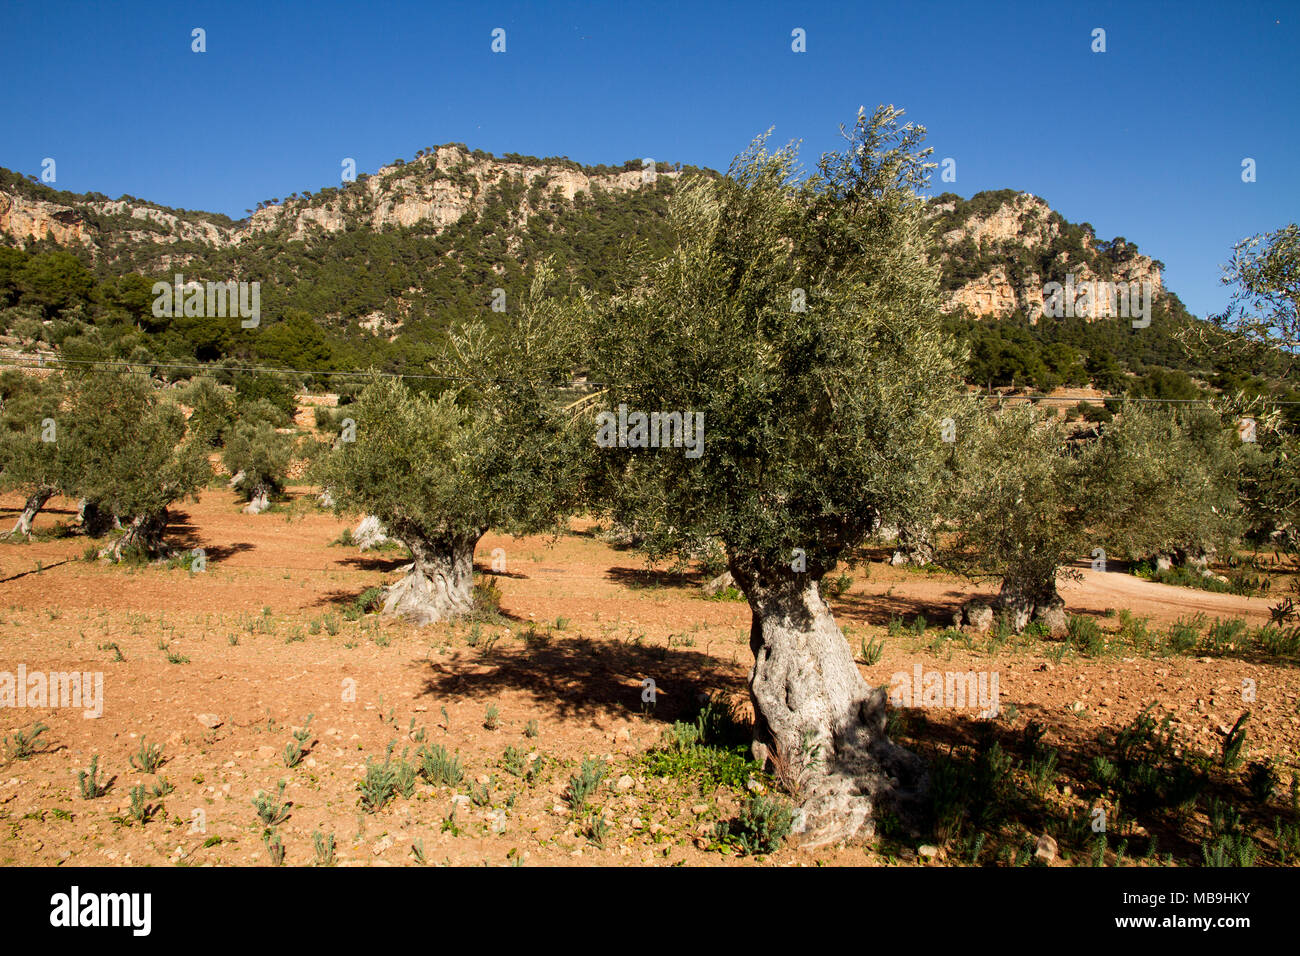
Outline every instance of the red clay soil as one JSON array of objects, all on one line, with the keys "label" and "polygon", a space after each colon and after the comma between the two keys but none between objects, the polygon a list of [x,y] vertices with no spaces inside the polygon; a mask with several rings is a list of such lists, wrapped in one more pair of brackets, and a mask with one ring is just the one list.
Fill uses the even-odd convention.
[{"label": "red clay soil", "polygon": [[[417,840],[428,864],[729,865],[889,862],[871,845],[803,850],[790,845],[764,858],[739,858],[703,848],[715,822],[735,812],[736,798],[648,775],[637,761],[675,718],[689,714],[700,693],[718,694],[747,707],[749,607],[742,601],[703,599],[698,577],[649,572],[636,552],[614,550],[581,521],[557,540],[487,536],[478,547],[479,568],[499,585],[504,624],[415,626],[344,613],[364,590],[394,579],[403,551],[371,552],[330,544],[354,524],[314,507],[312,489],[300,488],[292,504],[259,516],[243,515],[234,494],[217,488],[174,510],[173,543],[206,551],[205,573],[159,566],[132,568],[85,560],[86,539],[39,534],[76,518],[72,502],[58,501],[39,517],[37,540],[0,542],[0,671],[97,671],[103,673],[103,716],[88,719],[71,706],[0,710],[4,735],[45,722],[47,748],[28,759],[0,758],[0,864],[265,865],[269,860],[253,798],[284,780],[290,816],[277,827],[290,866],[313,862],[313,832],[335,835],[339,865],[414,865]],[[854,584],[832,604],[851,641],[884,636],[884,655],[863,674],[878,685],[898,671],[997,669],[1005,721],[1038,720],[1058,746],[1082,748],[1103,728],[1126,724],[1151,700],[1175,714],[1180,735],[1211,750],[1242,709],[1252,711],[1246,760],[1275,757],[1295,773],[1300,742],[1299,683],[1293,666],[1228,659],[1108,655],[1049,659],[1050,646],[1030,640],[996,648],[888,633],[890,618],[921,613],[943,628],[960,600],[981,589],[955,577],[894,569],[878,561],[854,571]],[[1085,572],[1061,588],[1069,609],[1115,628],[1106,610],[1126,608],[1160,626],[1196,613],[1266,622],[1269,601],[1157,585],[1123,574]],[[374,814],[360,810],[358,787],[368,762],[417,750],[422,741],[460,754],[468,781],[489,785],[486,807],[424,782]],[[612,767],[593,802],[610,824],[601,849],[571,819],[562,797],[569,778],[586,755],[606,756]],[[148,800],[160,809],[146,825],[129,820],[130,789],[162,778],[175,789]],[[82,800],[76,778],[95,754],[114,784],[99,800]],[[502,766],[509,745],[547,760],[540,780],[527,784]],[[158,773],[135,771],[128,760],[145,739],[165,746]],[[285,766],[284,749],[309,714],[311,749],[296,767]],[[965,723],[975,711],[943,707],[926,714],[930,721]],[[642,714],[643,679],[655,680],[659,703]],[[1243,706],[1240,687],[1254,680],[1259,699]],[[8,495],[2,516],[10,523],[21,501]],[[505,572],[490,573],[496,548],[504,549]]]}]

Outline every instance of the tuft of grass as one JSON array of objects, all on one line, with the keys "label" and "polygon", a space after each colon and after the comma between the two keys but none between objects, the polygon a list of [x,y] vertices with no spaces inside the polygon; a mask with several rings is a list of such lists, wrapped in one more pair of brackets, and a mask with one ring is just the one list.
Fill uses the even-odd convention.
[{"label": "tuft of grass", "polygon": [[287,744],[282,756],[286,767],[292,768],[298,765],[310,749],[309,743],[311,736],[309,726],[315,714],[309,714],[303,726],[293,733],[293,737]]},{"label": "tuft of grass", "polygon": [[564,797],[572,811],[576,813],[582,810],[606,773],[607,768],[604,759],[592,757],[583,757],[578,774],[571,775]]},{"label": "tuft of grass", "polygon": [[402,757],[393,759],[396,741],[389,743],[383,763],[375,762],[372,757],[367,759],[365,775],[358,787],[361,794],[361,803],[364,810],[373,813],[379,811],[398,795],[408,798],[413,795],[416,781],[416,769],[406,760],[407,750],[403,751]]},{"label": "tuft of grass", "polygon": [[273,796],[262,790],[258,790],[252,802],[259,818],[266,827],[274,827],[288,819],[291,804],[282,800],[287,781],[281,780],[278,785],[277,793]]},{"label": "tuft of grass", "polygon": [[128,812],[129,818],[142,825],[147,825],[156,813],[158,808],[147,801],[147,793],[145,785],[141,784],[129,790],[130,804]]},{"label": "tuft of grass", "polygon": [[790,831],[793,823],[793,808],[778,797],[759,794],[750,794],[742,805],[738,816],[735,820],[719,822],[715,828],[715,841],[720,844],[732,846],[745,855],[768,854],[778,849]]},{"label": "tuft of grass", "polygon": [[272,829],[266,829],[263,834],[263,840],[268,852],[272,865],[277,867],[282,865],[284,860],[285,851],[282,839],[276,831]]},{"label": "tuft of grass", "polygon": [[106,794],[112,782],[111,777],[101,782],[99,778],[99,758],[97,754],[92,756],[89,768],[78,772],[78,786],[81,797],[86,800],[96,799]]},{"label": "tuft of grass", "polygon": [[1247,735],[1244,726],[1250,715],[1249,712],[1244,712],[1236,721],[1222,743],[1222,766],[1228,770],[1234,770],[1241,764],[1241,754]]},{"label": "tuft of grass", "polygon": [[144,773],[156,773],[159,767],[164,763],[163,753],[164,747],[160,744],[149,744],[144,736],[142,735],[139,750],[128,758],[130,765],[138,771]]},{"label": "tuft of grass", "polygon": [[313,831],[313,843],[315,855],[315,865],[320,866],[332,866],[335,861],[335,837],[332,832],[327,835],[319,831]]},{"label": "tuft of grass", "polygon": [[429,783],[435,786],[442,785],[457,787],[465,776],[458,756],[451,756],[442,745],[435,744],[420,749],[416,755],[419,762],[419,773]]},{"label": "tuft of grass", "polygon": [[6,751],[11,759],[26,760],[48,749],[48,744],[40,739],[50,728],[42,722],[37,721],[30,731],[17,730],[12,736],[5,736],[5,743]]},{"label": "tuft of grass", "polygon": [[591,844],[601,849],[605,849],[605,842],[609,834],[610,825],[603,813],[597,814],[593,813],[589,820],[585,829],[585,835]]},{"label": "tuft of grass", "polygon": [[1066,643],[1081,653],[1094,657],[1100,655],[1105,649],[1106,644],[1104,634],[1094,618],[1078,615],[1068,615]]},{"label": "tuft of grass", "polygon": [[502,768],[507,772],[516,777],[523,777],[527,768],[524,753],[511,745],[505,749],[501,761]]},{"label": "tuft of grass", "polygon": [[872,666],[879,662],[883,654],[884,644],[882,639],[876,639],[869,643],[864,635],[861,639],[861,660],[867,666]]},{"label": "tuft of grass", "polygon": [[1247,833],[1223,834],[1213,840],[1202,844],[1202,855],[1206,867],[1254,867],[1257,851],[1254,842]]}]

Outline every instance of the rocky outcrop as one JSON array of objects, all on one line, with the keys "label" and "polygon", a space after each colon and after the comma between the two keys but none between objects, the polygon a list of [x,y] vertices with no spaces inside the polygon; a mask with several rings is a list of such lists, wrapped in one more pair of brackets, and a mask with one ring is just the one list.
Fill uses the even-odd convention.
[{"label": "rocky outcrop", "polygon": [[89,244],[92,240],[91,230],[80,213],[73,208],[46,201],[29,199],[21,195],[0,191],[0,232],[24,244],[30,241],[48,239],[63,245]]},{"label": "rocky outcrop", "polygon": [[[972,215],[958,226],[940,233],[941,261],[950,266],[955,258],[974,254],[1002,260],[948,293],[947,310],[963,309],[976,316],[1006,316],[1020,309],[1033,323],[1044,315],[1044,284],[1051,282],[1065,282],[1067,275],[1073,275],[1075,284],[1097,281],[1151,283],[1154,295],[1162,290],[1162,274],[1157,262],[1139,253],[1113,265],[1105,275],[1091,264],[1099,255],[1095,238],[1085,230],[1080,237],[1081,250],[1074,254],[1058,252],[1042,267],[1023,269],[1013,264],[1023,249],[1037,253],[1033,258],[1040,263],[1062,235],[1064,222],[1044,200],[1027,193],[1017,193],[989,213]],[[933,204],[929,214],[937,218],[954,212],[956,203],[946,202]],[[1092,318],[1106,317],[1105,309]]]},{"label": "rocky outcrop", "polygon": [[[22,244],[47,238],[64,245],[82,244],[104,252],[119,244],[147,242],[162,245],[189,242],[216,248],[236,246],[255,235],[281,231],[291,240],[304,240],[317,233],[337,233],[357,224],[379,232],[387,227],[408,227],[428,223],[439,232],[485,202],[490,188],[509,177],[519,177],[527,188],[539,183],[548,197],[557,194],[567,201],[598,188],[619,193],[645,186],[641,169],[594,175],[566,165],[510,162],[480,154],[476,155],[459,146],[443,146],[412,162],[382,167],[376,174],[309,197],[291,198],[257,210],[250,218],[234,223],[203,214],[181,216],[151,204],[124,199],[77,202],[71,205],[30,198],[22,193],[0,190],[0,232]],[[534,211],[525,197],[517,210],[523,223]],[[191,257],[181,254],[168,262],[169,267],[183,268]],[[656,176],[674,178],[678,172],[657,172]],[[93,225],[93,220],[107,224],[102,230]]]}]

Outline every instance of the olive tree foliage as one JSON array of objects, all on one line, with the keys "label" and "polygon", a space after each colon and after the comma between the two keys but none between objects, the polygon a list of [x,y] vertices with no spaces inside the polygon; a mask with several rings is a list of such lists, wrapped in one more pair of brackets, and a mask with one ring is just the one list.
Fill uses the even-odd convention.
[{"label": "olive tree foliage", "polygon": [[1102,430],[1073,431],[1056,413],[1027,405],[987,411],[953,447],[951,470],[945,478],[948,523],[952,527],[944,563],[967,572],[1001,581],[996,605],[1016,631],[1035,619],[1058,635],[1065,630],[1064,603],[1057,590],[1058,579],[1078,576],[1076,561],[1103,561],[1112,556],[1138,557],[1167,552],[1202,555],[1230,545],[1240,532],[1240,511],[1235,497],[1237,459],[1233,431],[1208,408],[1173,410],[1130,404]]},{"label": "olive tree foliage", "polygon": [[1237,424],[1239,436],[1249,424],[1249,440],[1240,441],[1240,460],[1238,484],[1246,537],[1259,546],[1268,547],[1293,556],[1300,553],[1300,440],[1277,407],[1269,409],[1257,398],[1234,396],[1224,404]]},{"label": "olive tree foliage", "polygon": [[365,388],[348,412],[355,421],[355,441],[340,442],[318,465],[319,482],[331,491],[337,513],[358,511],[378,517],[389,535],[407,546],[413,558],[405,576],[386,590],[383,611],[423,624],[459,616],[473,610],[473,560],[476,543],[491,528],[518,535],[558,530],[578,497],[572,418],[556,400],[550,383],[565,375],[561,344],[569,340],[562,305],[543,297],[547,271],[540,269],[529,296],[516,311],[506,314],[500,333],[490,332],[481,321],[462,323],[452,332],[445,360],[438,368],[452,380],[439,395],[417,392],[398,379],[380,379]]},{"label": "olive tree foliage", "polygon": [[3,537],[15,535],[30,536],[34,519],[50,498],[58,494],[68,494],[74,482],[68,442],[58,440],[69,423],[65,415],[69,393],[61,375],[37,376],[17,371],[6,371],[0,378],[0,490],[21,492],[25,497],[24,506],[13,527]]},{"label": "olive tree foliage", "polygon": [[188,422],[190,434],[208,447],[220,447],[224,442],[227,431],[233,426],[237,418],[234,394],[207,375],[194,378],[181,392],[181,401],[192,409]]},{"label": "olive tree foliage", "polygon": [[675,248],[661,260],[644,262],[644,281],[590,310],[591,376],[606,386],[593,405],[606,425],[623,405],[628,413],[678,413],[704,424],[698,458],[683,447],[596,447],[600,507],[617,522],[638,532],[651,555],[698,555],[720,540],[731,572],[750,603],[755,755],[808,780],[796,830],[809,845],[869,831],[876,803],[892,791],[904,807],[924,783],[917,761],[885,738],[885,692],[867,687],[819,589],[819,580],[869,534],[879,514],[907,513],[916,490],[911,475],[941,446],[941,423],[958,401],[960,355],[941,329],[937,269],[928,259],[920,190],[928,175],[922,128],[901,122],[901,110],[883,107],[858,116],[841,151],[824,154],[812,174],[799,179],[793,145],[770,152],[761,137],[733,162],[726,178],[683,182],[671,204]]},{"label": "olive tree foliage", "polygon": [[[1237,244],[1221,280],[1234,289],[1228,310],[1215,318],[1215,331],[1196,344],[1235,356],[1248,368],[1274,370],[1292,390],[1300,384],[1300,253],[1300,227],[1294,222],[1280,229],[1252,236]],[[1230,400],[1231,409],[1242,419],[1249,419],[1254,427],[1245,448],[1241,474],[1241,493],[1250,535],[1293,554],[1300,550],[1300,444],[1293,422],[1261,402],[1239,395]]]},{"label": "olive tree foliage", "polygon": [[1231,417],[1218,408],[1201,405],[1172,406],[1168,408],[1128,405],[1116,420],[1103,428],[1096,471],[1103,493],[1100,516],[1104,520],[1106,551],[1133,559],[1166,554],[1186,563],[1202,564],[1212,553],[1228,551],[1239,541],[1244,529],[1244,516],[1239,497],[1239,475],[1245,451]]},{"label": "olive tree foliage", "polygon": [[87,375],[76,382],[75,395],[67,414],[69,453],[76,476],[76,493],[120,520],[125,532],[100,554],[116,561],[129,554],[155,558],[164,552],[164,541],[171,504],[195,496],[212,475],[202,442],[187,434],[185,415],[177,405],[161,398],[144,375],[104,372]]},{"label": "olive tree foliage", "polygon": [[1267,351],[1272,357],[1280,353],[1284,359],[1284,374],[1294,379],[1300,357],[1300,225],[1292,223],[1283,228],[1247,238],[1234,247],[1232,258],[1223,271],[1222,283],[1234,287],[1228,310],[1213,319],[1218,335],[1216,345],[1231,347],[1249,357],[1257,358]]}]

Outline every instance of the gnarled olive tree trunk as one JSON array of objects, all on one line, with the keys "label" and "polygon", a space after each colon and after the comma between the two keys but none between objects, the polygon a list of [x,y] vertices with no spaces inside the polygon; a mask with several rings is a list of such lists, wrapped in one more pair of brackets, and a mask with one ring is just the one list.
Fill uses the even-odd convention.
[{"label": "gnarled olive tree trunk", "polygon": [[108,557],[117,562],[128,552],[135,551],[151,560],[164,555],[165,551],[163,542],[169,518],[167,510],[156,511],[134,516],[126,526],[123,534],[111,545],[100,552],[100,557]]},{"label": "gnarled olive tree trunk", "polygon": [[862,679],[847,643],[820,594],[816,577],[782,568],[770,569],[734,556],[729,559],[730,570],[747,597],[752,610],[751,649],[756,657],[749,684],[755,712],[754,756],[771,764],[802,804],[793,830],[804,845],[814,846],[875,833],[875,817],[882,804],[890,805],[904,818],[916,816],[926,781],[923,761],[886,737],[886,687],[873,689]]},{"label": "gnarled olive tree trunk", "polygon": [[52,497],[57,493],[57,488],[50,486],[40,486],[26,500],[24,507],[12,529],[2,535],[7,538],[16,534],[21,534],[25,537],[30,537],[33,524],[35,517],[48,501]]},{"label": "gnarled olive tree trunk", "polygon": [[905,524],[900,526],[897,539],[898,545],[890,561],[891,566],[907,565],[923,566],[933,562],[935,553],[931,529],[919,523]]},{"label": "gnarled olive tree trunk", "polygon": [[431,537],[409,529],[393,529],[394,535],[405,544],[412,554],[413,560],[405,577],[387,588],[382,613],[408,618],[419,626],[464,615],[473,609],[473,562],[475,546],[484,532],[477,531]]},{"label": "gnarled olive tree trunk", "polygon": [[1032,620],[1041,622],[1053,637],[1062,637],[1067,631],[1067,621],[1064,602],[1057,591],[1055,577],[1048,579],[1039,579],[1016,577],[1004,577],[996,603],[998,609],[1009,617],[1012,628],[1019,634]]},{"label": "gnarled olive tree trunk", "polygon": [[270,496],[272,489],[266,483],[260,483],[252,488],[249,501],[243,510],[244,514],[258,515],[270,508]]}]

